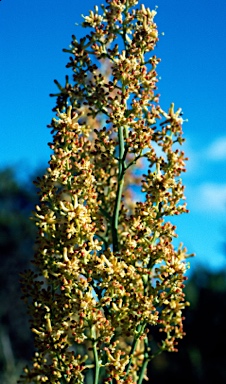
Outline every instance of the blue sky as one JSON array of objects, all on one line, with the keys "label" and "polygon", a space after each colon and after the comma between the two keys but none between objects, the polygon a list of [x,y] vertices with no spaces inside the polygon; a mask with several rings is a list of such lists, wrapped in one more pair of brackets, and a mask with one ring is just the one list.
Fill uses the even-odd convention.
[{"label": "blue sky", "polygon": [[[190,159],[183,179],[186,186],[186,193],[190,214],[181,216],[176,221],[180,241],[186,245],[190,252],[196,252],[196,258],[191,260],[191,269],[198,263],[213,269],[226,267],[226,256],[223,251],[223,244],[226,239],[226,99],[225,95],[226,83],[226,0],[213,1],[197,0],[145,0],[141,2],[153,9],[158,6],[156,20],[159,31],[165,33],[160,38],[155,54],[162,59],[157,72],[161,78],[159,89],[161,96],[161,106],[166,109],[173,102],[184,110],[184,117],[189,120],[184,126],[186,141],[184,148],[187,155]],[[64,81],[65,67],[68,57],[61,49],[69,47],[72,33],[81,38],[84,32],[79,26],[74,25],[81,22],[81,13],[86,15],[95,4],[99,5],[104,0],[47,0],[32,1],[22,0],[1,0],[0,5],[0,107],[1,115],[0,130],[1,134],[0,167],[15,165],[19,176],[21,177],[47,165],[50,153],[47,144],[51,139],[50,133],[46,126],[53,116],[52,109],[55,104],[54,99],[48,96],[57,90],[52,80]]]}]

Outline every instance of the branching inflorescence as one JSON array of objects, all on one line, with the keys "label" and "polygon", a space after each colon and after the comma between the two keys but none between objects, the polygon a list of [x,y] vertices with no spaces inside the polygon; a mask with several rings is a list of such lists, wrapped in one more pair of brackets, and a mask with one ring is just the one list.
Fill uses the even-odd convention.
[{"label": "branching inflorescence", "polygon": [[[168,217],[187,211],[183,194],[184,188],[179,177],[185,170],[185,155],[179,148],[182,143],[182,113],[171,105],[168,112],[164,112],[159,104],[159,96],[156,92],[157,75],[156,68],[159,61],[155,55],[148,57],[158,41],[157,27],[153,20],[156,13],[143,5],[138,8],[138,0],[107,0],[100,13],[97,6],[84,20],[83,25],[90,33],[78,41],[74,36],[69,50],[71,56],[67,67],[73,70],[73,83],[66,76],[66,83],[63,87],[56,81],[60,91],[57,95],[56,116],[52,121],[53,143],[49,144],[53,152],[46,174],[36,182],[39,189],[40,202],[33,217],[38,228],[37,242],[34,262],[37,272],[26,271],[23,276],[24,297],[28,304],[37,351],[31,368],[25,368],[19,383],[36,383],[40,382],[59,383],[141,383],[146,374],[147,363],[162,350],[176,351],[177,340],[183,337],[182,312],[186,304],[183,291],[186,267],[186,250],[181,247],[176,250],[172,242],[175,235],[175,226],[168,221]],[[132,201],[131,191],[138,182],[145,198],[143,202]],[[143,159],[148,172],[141,177],[135,172]]]}]

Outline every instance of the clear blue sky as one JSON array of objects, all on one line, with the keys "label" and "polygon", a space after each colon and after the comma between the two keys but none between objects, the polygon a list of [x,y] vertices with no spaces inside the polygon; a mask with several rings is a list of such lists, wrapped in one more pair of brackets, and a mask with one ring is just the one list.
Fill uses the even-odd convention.
[{"label": "clear blue sky", "polygon": [[[170,0],[142,0],[146,6],[153,8],[158,5],[156,20],[160,32],[166,33],[161,38],[155,53],[162,59],[158,72],[162,79],[159,84],[159,91],[161,95],[161,105],[166,109],[172,101],[178,107],[183,108],[185,118],[189,120],[184,129],[187,140],[184,148],[190,159],[184,181],[190,214],[179,217],[176,222],[180,241],[184,242],[190,252],[196,252],[196,259],[191,260],[191,264],[201,263],[214,269],[226,267],[226,256],[223,251],[223,243],[226,239],[226,98],[225,94],[226,84],[226,0],[220,0]],[[46,126],[53,116],[52,110],[56,101],[48,96],[53,93],[57,90],[52,80],[64,81],[67,54],[61,51],[70,45],[72,33],[80,37],[84,32],[74,23],[81,22],[81,13],[86,15],[95,4],[99,5],[104,0],[41,0],[37,1],[17,0],[1,0],[0,5],[0,107],[1,114],[0,123],[1,140],[0,159],[0,167],[11,165],[17,166],[19,176],[47,165],[50,153],[47,144],[51,139],[50,133]]]}]

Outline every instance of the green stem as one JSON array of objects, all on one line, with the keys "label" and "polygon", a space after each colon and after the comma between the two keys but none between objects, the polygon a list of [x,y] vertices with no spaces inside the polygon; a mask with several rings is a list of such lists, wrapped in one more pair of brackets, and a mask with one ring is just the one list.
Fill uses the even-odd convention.
[{"label": "green stem", "polygon": [[94,362],[94,367],[95,365],[94,372],[94,384],[98,384],[99,382],[99,377],[100,365],[98,355],[97,346],[96,335],[95,331],[94,326],[92,326],[91,331],[91,336],[93,344],[93,348]]},{"label": "green stem", "polygon": [[123,188],[123,184],[124,180],[122,178],[119,182],[118,187],[116,199],[115,207],[113,215],[112,226],[113,245],[113,252],[117,252],[119,250],[118,237],[118,221],[120,208],[122,193]]},{"label": "green stem", "polygon": [[95,364],[94,380],[94,384],[98,384],[99,382],[99,374],[100,368],[98,356],[97,348],[96,346],[97,342],[94,342],[93,347],[94,358]]},{"label": "green stem", "polygon": [[144,377],[145,371],[146,373],[147,366],[149,362],[149,360],[150,359],[146,358],[143,363],[140,374],[139,379],[137,384],[142,384],[142,382]]},{"label": "green stem", "polygon": [[136,384],[142,384],[142,382],[144,377],[145,371],[146,373],[147,366],[150,360],[149,354],[148,351],[148,343],[147,336],[144,341],[145,345],[145,350],[143,363],[140,371],[138,383]]},{"label": "green stem", "polygon": [[119,145],[119,181],[122,175],[124,163],[125,150],[124,139],[124,132],[123,134],[124,129],[123,127],[119,127],[118,133]]},{"label": "green stem", "polygon": [[139,155],[138,155],[127,165],[126,169],[127,169],[133,165],[136,164],[137,160],[138,160],[143,157],[142,152],[142,150]]},{"label": "green stem", "polygon": [[129,358],[129,362],[126,368],[126,377],[128,376],[131,364],[132,364],[132,359],[133,355],[136,350],[138,341],[146,326],[146,324],[141,325],[141,323],[138,327],[138,330],[133,342],[131,349]]},{"label": "green stem", "polygon": [[159,355],[160,353],[161,355],[162,351],[161,349],[154,354],[150,356],[149,355],[147,351],[147,348],[146,350],[144,359],[140,372],[139,379],[137,383],[138,384],[142,384],[142,383],[144,376],[145,373],[149,362]]},{"label": "green stem", "polygon": [[124,182],[125,166],[125,160],[126,152],[124,143],[123,128],[124,127],[119,127],[118,131],[119,147],[119,168],[118,181],[118,185],[115,204],[114,209],[112,220],[112,226],[113,248],[113,252],[117,252],[119,250],[118,237],[118,226],[119,214],[121,202],[123,187]]},{"label": "green stem", "polygon": [[[126,170],[126,166],[125,162],[127,151],[127,146],[125,149],[124,136],[124,127],[120,126],[118,129],[119,151],[119,157],[118,161],[119,167],[118,181],[118,185],[115,204],[112,219],[112,232],[113,248],[113,252],[119,251],[118,230],[118,226],[119,214],[121,202],[123,188],[124,180],[124,175]],[[123,24],[123,32],[122,37],[127,57],[126,34],[127,27],[124,19]],[[125,19],[129,8],[128,0],[126,2],[126,6],[124,11],[124,15]],[[122,80],[122,95],[126,96],[125,95],[126,87]],[[125,132],[125,137],[128,138],[128,130],[126,127]]]}]

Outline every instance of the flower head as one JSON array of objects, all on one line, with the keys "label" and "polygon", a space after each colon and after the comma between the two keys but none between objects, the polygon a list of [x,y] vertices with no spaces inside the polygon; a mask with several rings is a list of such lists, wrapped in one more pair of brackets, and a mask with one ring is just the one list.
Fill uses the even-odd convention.
[{"label": "flower head", "polygon": [[[176,351],[177,339],[183,338],[182,311],[186,304],[183,294],[186,252],[184,248],[175,249],[172,241],[175,236],[175,227],[169,221],[169,217],[187,211],[184,201],[184,189],[180,176],[185,170],[185,157],[179,146],[183,143],[181,109],[174,110],[174,103],[166,113],[159,105],[159,96],[156,92],[158,79],[156,69],[159,59],[147,56],[154,48],[158,40],[158,33],[154,18],[156,13],[143,5],[138,9],[136,0],[108,0],[100,13],[97,7],[84,18],[83,27],[91,28],[91,32],[79,41],[74,36],[69,51],[71,55],[67,67],[73,69],[73,80],[71,85],[67,76],[65,88],[58,84],[60,91],[57,95],[56,116],[51,123],[53,142],[49,144],[53,152],[46,174],[36,182],[40,192],[40,202],[33,217],[38,230],[34,263],[38,271],[36,275],[29,271],[25,273],[23,283],[24,295],[28,302],[37,351],[31,369],[26,369],[21,382],[70,382],[83,383],[90,371],[94,374],[95,383],[113,379],[118,383],[133,383],[140,382],[139,374],[144,375],[144,367],[153,356],[150,347],[150,329],[156,326],[163,334],[160,350]],[[144,202],[132,201],[132,190],[138,183],[145,196]],[[136,168],[140,169],[143,160],[148,171],[142,176],[135,173]],[[121,38],[123,49],[119,50]]]}]

